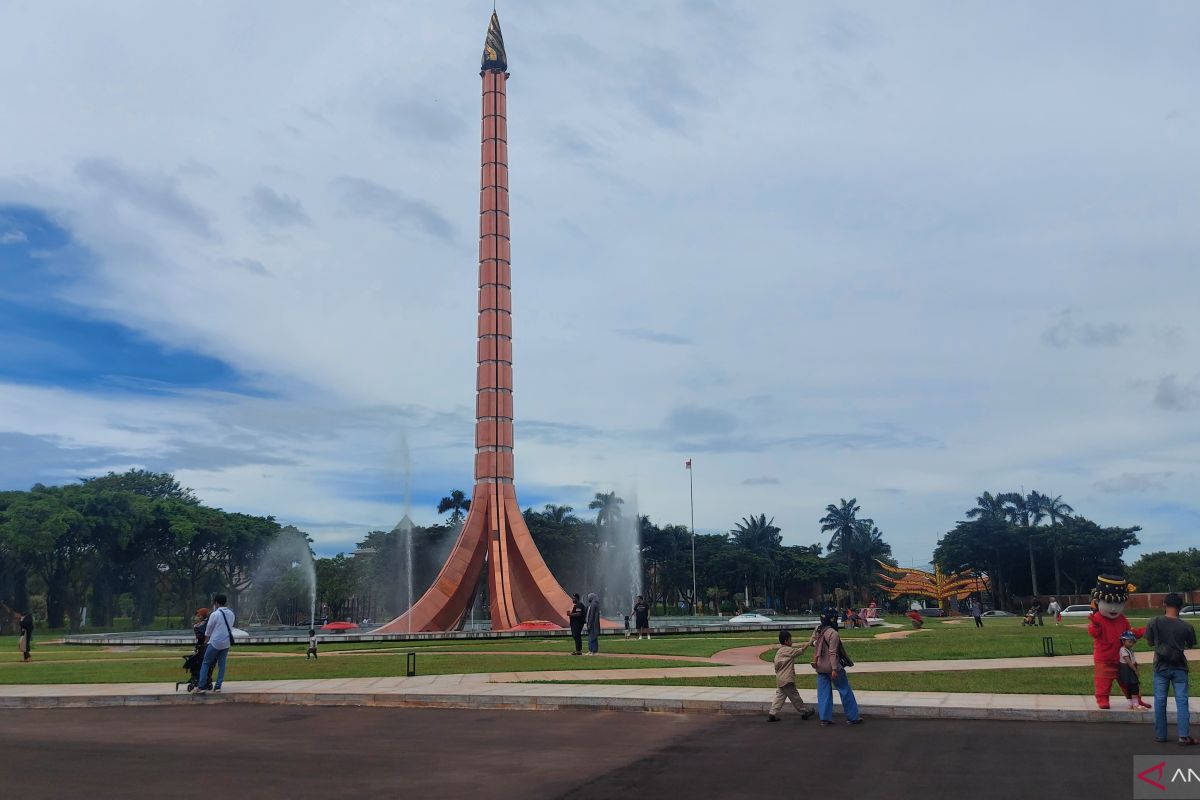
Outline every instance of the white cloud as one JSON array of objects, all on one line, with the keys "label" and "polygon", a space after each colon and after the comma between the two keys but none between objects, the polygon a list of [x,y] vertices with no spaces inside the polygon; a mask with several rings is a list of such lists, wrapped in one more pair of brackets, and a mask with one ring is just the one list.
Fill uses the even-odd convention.
[{"label": "white cloud", "polygon": [[[1039,486],[1105,522],[1135,524],[1146,518],[1145,494],[1112,494],[1096,487],[1118,474],[1172,472],[1171,491],[1195,495],[1200,420],[1154,409],[1187,407],[1193,396],[1179,365],[1195,363],[1198,230],[1186,198],[1200,179],[1197,115],[1173,114],[1200,64],[1182,14],[1061,7],[836,8],[779,2],[737,6],[526,2],[502,11],[508,54],[519,491],[636,485],[640,509],[658,519],[685,520],[688,500],[682,457],[696,455],[697,526],[721,530],[749,512],[774,515],[790,541],[812,542],[824,504],[856,494],[906,560],[921,560],[981,490]],[[189,483],[213,487],[221,505],[311,520],[332,543],[350,535],[341,522],[384,524],[397,509],[344,491],[343,474],[388,472],[402,423],[425,481],[467,483],[470,466],[478,169],[478,62],[487,13],[453,4],[278,2],[189,6],[136,1],[107,7],[7,4],[0,8],[0,70],[28,77],[7,87],[0,201],[50,209],[97,258],[67,291],[72,300],[165,344],[219,357],[245,373],[267,398],[138,397],[56,390],[50,403],[4,388],[4,430],[148,460],[174,452]],[[1143,538],[1186,533],[1168,520]],[[746,485],[747,476],[778,476],[778,486]],[[1087,310],[1050,328],[1064,307]],[[198,446],[216,437],[226,449],[205,454]],[[239,463],[235,455],[258,452],[265,463]]]}]

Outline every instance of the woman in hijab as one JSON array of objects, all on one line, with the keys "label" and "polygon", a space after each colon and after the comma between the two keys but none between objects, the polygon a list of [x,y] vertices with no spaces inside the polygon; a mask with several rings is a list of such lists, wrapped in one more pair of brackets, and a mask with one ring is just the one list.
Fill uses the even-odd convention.
[{"label": "woman in hijab", "polygon": [[598,639],[600,631],[600,609],[598,597],[594,592],[588,594],[588,605],[586,613],[586,621],[588,632],[588,656],[594,656],[599,652]]},{"label": "woman in hijab", "polygon": [[832,725],[833,706],[832,689],[837,688],[848,724],[855,725],[862,722],[855,697],[849,683],[844,667],[851,663],[844,653],[837,627],[838,611],[833,608],[826,608],[822,613],[819,626],[813,635],[812,642],[815,647],[813,665],[817,672],[818,715],[822,726]]}]

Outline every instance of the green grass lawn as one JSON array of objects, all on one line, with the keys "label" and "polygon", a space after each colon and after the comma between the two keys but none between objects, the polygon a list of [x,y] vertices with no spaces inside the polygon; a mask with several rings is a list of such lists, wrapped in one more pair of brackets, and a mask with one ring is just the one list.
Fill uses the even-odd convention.
[{"label": "green grass lawn", "polygon": [[[600,649],[602,653],[669,655],[700,657],[708,657],[721,650],[752,645],[777,643],[776,633],[767,631],[743,634],[725,633],[715,634],[657,636],[649,640],[626,639],[622,636],[606,636],[600,638]],[[568,637],[482,640],[425,640],[409,642],[343,642],[327,639],[320,643],[321,652],[387,649],[393,648],[409,650],[434,649],[461,652],[495,651],[524,652],[568,652],[573,649],[573,641]],[[306,644],[252,646],[265,652],[304,652]]]},{"label": "green grass lawn", "polygon": [[[186,679],[181,656],[163,660],[114,659],[86,662],[36,660],[30,663],[0,663],[0,684],[24,684],[173,682]],[[326,657],[307,662],[304,657],[265,657],[249,652],[249,648],[235,648],[229,659],[227,680],[266,680],[397,676],[404,673],[405,663],[402,650],[389,654],[367,654],[351,657]],[[644,659],[618,659],[599,657],[444,654],[422,653],[417,656],[418,675],[523,671],[640,668],[661,666],[663,662]],[[706,666],[703,662],[676,662],[671,666]]]},{"label": "green grass lawn", "polygon": [[[1053,637],[1056,654],[1063,655],[1092,653],[1092,643],[1084,621],[1034,628],[1022,626],[1019,618],[985,618],[984,628],[976,628],[971,619],[959,621],[926,620],[924,629],[899,639],[879,639],[877,635],[893,631],[873,629],[869,638],[862,629],[842,631],[848,653],[856,661],[883,661],[1000,658],[1009,658],[1043,655],[1042,637]],[[768,662],[773,656],[773,649],[762,656]],[[1141,627],[1142,623],[1131,619],[1134,626]],[[1139,644],[1143,650],[1147,645]]]},{"label": "green grass lawn", "polygon": [[[1047,667],[1034,669],[947,671],[920,673],[870,673],[856,674],[850,669],[852,687],[861,690],[1020,694],[1092,695],[1093,688],[1091,667]],[[555,683],[588,683],[650,685],[737,687],[746,688],[775,688],[775,680],[772,675],[752,676],[641,679],[619,679],[599,681],[551,681]],[[797,688],[815,689],[816,677],[812,672],[802,673],[797,670]],[[1149,703],[1152,695],[1152,680],[1148,669],[1142,669],[1143,695]],[[1200,681],[1191,681],[1189,687],[1191,696],[1200,696]],[[1120,689],[1114,684],[1114,704]]]}]

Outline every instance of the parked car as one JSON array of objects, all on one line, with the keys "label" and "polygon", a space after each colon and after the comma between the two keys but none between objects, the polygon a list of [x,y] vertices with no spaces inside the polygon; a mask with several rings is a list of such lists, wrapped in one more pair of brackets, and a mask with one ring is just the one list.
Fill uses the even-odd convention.
[{"label": "parked car", "polygon": [[1196,616],[1200,616],[1200,605],[1189,605],[1182,608],[1180,612],[1181,615]]},{"label": "parked car", "polygon": [[1068,605],[1061,613],[1062,618],[1077,617],[1087,617],[1094,611],[1090,605]]},{"label": "parked car", "polygon": [[1011,617],[1016,616],[1009,612],[997,609],[991,610],[982,613],[981,617]]},{"label": "parked car", "polygon": [[759,624],[772,622],[771,618],[761,614],[755,613],[744,613],[729,619],[728,624]]}]

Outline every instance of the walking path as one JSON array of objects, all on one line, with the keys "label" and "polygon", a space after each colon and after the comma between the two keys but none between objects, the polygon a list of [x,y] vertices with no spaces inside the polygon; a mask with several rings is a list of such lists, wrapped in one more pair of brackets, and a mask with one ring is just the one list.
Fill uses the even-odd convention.
[{"label": "walking path", "polygon": [[[229,702],[301,705],[397,706],[547,710],[560,708],[744,714],[766,714],[774,689],[691,686],[660,686],[529,683],[533,681],[584,681],[674,677],[771,676],[771,666],[760,657],[771,645],[756,645],[720,651],[709,660],[714,666],[635,669],[567,670],[398,677],[226,682],[223,692],[199,697],[175,690],[174,684],[0,685],[0,708],[44,708]],[[965,693],[857,691],[858,700],[865,716],[1138,722],[1149,723],[1149,713],[1119,709],[1100,711],[1090,696]],[[1092,657],[1082,656],[858,663],[853,673],[1036,668],[1089,665]],[[678,656],[661,658],[666,662],[680,658],[702,659]],[[812,690],[805,690],[806,699],[813,700]],[[1200,723],[1200,710],[1191,715]]]},{"label": "walking path", "polygon": [[[227,682],[222,693],[199,696],[174,691],[173,684],[103,684],[0,687],[0,716],[5,708],[56,708],[230,703],[243,703],[318,706],[439,707],[452,708],[546,710],[569,709],[744,714],[765,715],[773,695],[772,689],[624,685],[516,684],[496,681],[499,675],[477,674],[433,676],[318,680]],[[1120,709],[1099,711],[1090,697],[1081,696],[858,691],[856,696],[865,717],[941,718],[1112,722],[1141,722],[1149,725],[1151,714]],[[1193,720],[1200,724],[1200,711],[1192,713]],[[814,699],[811,691],[805,691],[807,701]]]}]

